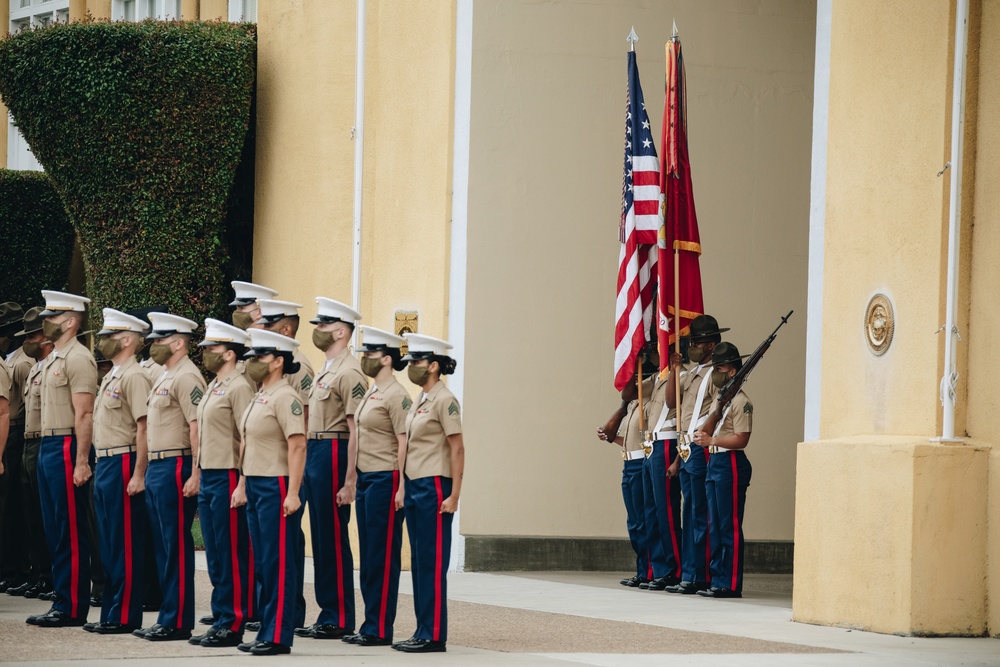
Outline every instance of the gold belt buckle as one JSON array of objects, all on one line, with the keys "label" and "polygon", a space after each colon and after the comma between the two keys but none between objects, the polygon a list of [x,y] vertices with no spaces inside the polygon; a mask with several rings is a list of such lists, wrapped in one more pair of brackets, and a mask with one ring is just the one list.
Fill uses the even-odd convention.
[{"label": "gold belt buckle", "polygon": [[653,444],[649,437],[649,432],[647,432],[647,436],[642,443],[642,447],[644,454],[647,458],[652,454],[653,450]]}]

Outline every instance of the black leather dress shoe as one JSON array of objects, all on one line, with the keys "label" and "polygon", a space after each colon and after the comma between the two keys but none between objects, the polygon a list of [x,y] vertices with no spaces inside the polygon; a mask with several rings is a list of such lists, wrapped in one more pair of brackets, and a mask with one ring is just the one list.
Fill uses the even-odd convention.
[{"label": "black leather dress shoe", "polygon": [[356,644],[360,637],[361,637],[360,633],[355,633],[353,634],[348,634],[341,638],[341,642],[342,641],[349,644]]},{"label": "black leather dress shoe", "polygon": [[677,584],[672,586],[668,586],[663,589],[670,593],[676,593],[688,595],[697,593],[700,590],[704,590],[708,588],[707,584],[688,581],[682,581]]},{"label": "black leather dress shoe", "polygon": [[96,629],[100,622],[89,622],[82,625],[82,629],[87,632],[94,633]]},{"label": "black leather dress shoe", "polygon": [[18,586],[9,588],[5,591],[9,596],[24,597],[25,595],[35,584],[31,582],[24,582]]},{"label": "black leather dress shoe", "polygon": [[399,647],[404,644],[411,643],[418,640],[415,636],[411,636],[409,639],[398,641],[400,642],[395,642],[391,644],[391,649],[399,650]]},{"label": "black leather dress shoe", "polygon": [[48,601],[55,601],[57,597],[55,591],[50,589],[46,591],[39,593],[38,598],[39,600]]},{"label": "black leather dress shoe", "polygon": [[212,647],[214,648],[239,646],[242,642],[244,635],[225,628],[216,628],[214,632],[209,636],[201,640],[200,645],[206,647]]},{"label": "black leather dress shoe", "polygon": [[665,590],[668,586],[672,586],[676,585],[680,582],[679,578],[672,575],[668,575],[660,578],[654,579],[649,582],[648,589],[654,591],[660,591]]},{"label": "black leather dress shoe", "polygon": [[[293,632],[295,636],[304,637],[312,637],[312,633],[317,624],[314,624],[309,626],[297,628],[294,629]],[[247,623],[247,629],[252,629],[249,627],[250,623]]]},{"label": "black leather dress shoe", "polygon": [[212,636],[216,630],[213,628],[209,628],[209,630],[202,634],[198,635],[194,635],[188,639],[188,643],[194,645],[200,645],[202,640],[206,639]]},{"label": "black leather dress shoe", "polygon": [[132,631],[132,635],[141,638],[145,638],[146,634],[151,631],[162,626],[155,624],[149,628],[144,629],[142,628],[138,628]]},{"label": "black leather dress shoe", "polygon": [[12,587],[13,583],[8,578],[0,579],[0,593],[5,592]]},{"label": "black leather dress shoe", "polygon": [[357,638],[352,643],[358,646],[364,647],[383,646],[387,646],[392,644],[391,639],[384,638],[373,635],[355,634],[357,635],[350,635]]},{"label": "black leather dress shoe", "polygon": [[106,622],[102,622],[95,625],[93,632],[97,634],[105,635],[124,634],[132,633],[136,628],[133,626]]},{"label": "black leather dress shoe", "polygon": [[619,583],[624,586],[635,588],[640,586],[640,584],[645,583],[649,581],[638,576],[634,576],[627,579],[622,579]]},{"label": "black leather dress shoe", "polygon": [[255,646],[261,643],[253,639],[252,641],[241,643],[237,645],[238,650],[245,652],[249,652]]},{"label": "black leather dress shoe", "polygon": [[103,600],[102,596],[92,595],[89,601],[91,607],[99,608],[102,606]]},{"label": "black leather dress shoe", "polygon": [[159,642],[160,641],[184,641],[190,639],[191,633],[190,629],[176,628],[168,628],[164,626],[158,626],[146,632],[143,638],[149,641]]},{"label": "black leather dress shoe", "polygon": [[212,626],[215,622],[217,620],[215,616],[211,614],[203,616],[199,620],[200,624]]},{"label": "black leather dress shoe", "polygon": [[435,641],[424,639],[415,639],[411,641],[399,644],[397,650],[409,653],[421,653],[446,652],[446,646],[445,642]]},{"label": "black leather dress shoe", "polygon": [[347,635],[352,634],[351,630],[328,624],[317,624],[312,627],[311,633],[307,636],[318,639],[340,639]]},{"label": "black leather dress shoe", "polygon": [[253,655],[261,655],[263,656],[289,654],[291,652],[291,648],[286,645],[277,644],[272,642],[259,642],[248,650]]},{"label": "black leather dress shoe", "polygon": [[741,598],[742,594],[731,589],[712,587],[706,590],[700,590],[696,593],[700,596],[711,598]]},{"label": "black leather dress shoe", "polygon": [[52,584],[47,580],[41,579],[35,583],[24,593],[24,597],[32,599],[39,598],[44,594],[51,593],[52,591]]},{"label": "black leather dress shoe", "polygon": [[64,612],[53,609],[42,615],[29,617],[26,622],[41,627],[81,627],[87,622],[85,617],[73,618]]},{"label": "black leather dress shoe", "polygon": [[261,623],[259,619],[252,619],[245,624],[245,629],[252,631],[259,631],[261,627]]}]

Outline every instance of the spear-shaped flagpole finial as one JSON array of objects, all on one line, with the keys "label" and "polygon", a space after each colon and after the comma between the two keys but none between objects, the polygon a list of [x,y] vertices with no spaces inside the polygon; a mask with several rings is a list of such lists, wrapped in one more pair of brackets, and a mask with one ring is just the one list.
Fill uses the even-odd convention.
[{"label": "spear-shaped flagpole finial", "polygon": [[627,39],[630,44],[630,50],[634,52],[635,44],[639,39],[634,29],[633,25]]},{"label": "spear-shaped flagpole finial", "polygon": [[679,40],[679,32],[677,26],[675,18],[673,21],[672,30],[672,34],[671,39],[675,41]]}]

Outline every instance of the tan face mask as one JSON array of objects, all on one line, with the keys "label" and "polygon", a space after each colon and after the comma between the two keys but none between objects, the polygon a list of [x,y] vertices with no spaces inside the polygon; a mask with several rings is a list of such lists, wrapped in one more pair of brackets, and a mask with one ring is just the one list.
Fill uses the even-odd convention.
[{"label": "tan face mask", "polygon": [[423,386],[427,381],[430,374],[429,366],[418,367],[410,364],[407,369],[408,377],[412,383],[419,386]]},{"label": "tan face mask", "polygon": [[56,323],[49,320],[44,320],[42,323],[42,332],[46,339],[54,343],[62,336],[62,328],[61,323]]},{"label": "tan face mask", "polygon": [[234,311],[232,318],[233,325],[243,330],[247,330],[254,322],[253,318],[249,313],[241,311]]},{"label": "tan face mask", "polygon": [[203,362],[205,367],[209,372],[216,373],[225,365],[224,353],[205,351],[203,354]]},{"label": "tan face mask", "polygon": [[41,343],[37,341],[26,342],[22,345],[22,349],[26,355],[33,359],[38,360],[41,356],[41,348],[40,350]]},{"label": "tan face mask", "polygon": [[153,343],[150,347],[150,358],[156,363],[162,366],[170,359],[173,353],[168,344],[160,343]]},{"label": "tan face mask", "polygon": [[260,359],[250,359],[247,364],[246,369],[246,373],[254,382],[259,383],[263,381],[270,373],[269,364],[259,360]]},{"label": "tan face mask", "polygon": [[382,368],[381,358],[362,357],[360,360],[361,369],[368,377],[375,378]]},{"label": "tan face mask", "polygon": [[316,348],[324,352],[332,346],[334,342],[333,333],[328,331],[321,331],[317,329],[314,329],[312,335],[312,341]]},{"label": "tan face mask", "polygon": [[110,338],[101,338],[97,344],[97,350],[108,360],[112,360],[121,350],[121,342],[122,341]]},{"label": "tan face mask", "polygon": [[691,346],[688,350],[688,356],[691,361],[695,363],[700,363],[704,359],[706,355],[706,351],[702,348],[697,346]]}]

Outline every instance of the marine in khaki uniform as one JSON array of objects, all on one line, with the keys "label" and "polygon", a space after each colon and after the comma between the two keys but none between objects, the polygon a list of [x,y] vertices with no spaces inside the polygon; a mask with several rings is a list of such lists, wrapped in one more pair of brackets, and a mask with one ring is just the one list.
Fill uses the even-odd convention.
[{"label": "marine in khaki uniform", "polygon": [[[700,596],[716,598],[742,598],[744,555],[743,524],[747,489],[752,475],[752,467],[745,453],[752,431],[753,404],[741,389],[724,409],[714,433],[708,433],[700,429],[694,433],[694,440],[710,452],[706,480],[706,492],[709,510],[711,557],[711,588],[697,592]],[[743,359],[735,345],[722,341],[713,350],[712,381],[717,390],[723,388],[741,368]]]},{"label": "marine in khaki uniform", "polygon": [[44,336],[54,343],[54,350],[46,360],[42,374],[41,397],[41,442],[37,465],[42,515],[51,558],[55,599],[51,610],[45,614],[27,617],[28,623],[44,627],[81,626],[85,624],[90,603],[89,589],[91,578],[89,554],[91,550],[87,512],[91,471],[89,460],[92,441],[94,401],[97,387],[97,370],[93,355],[76,339],[84,323],[88,299],[75,295],[52,291],[42,291],[47,307],[41,314]]},{"label": "marine in khaki uniform", "polygon": [[393,648],[407,653],[445,652],[447,637],[447,574],[450,558],[453,515],[458,508],[464,470],[464,446],[459,402],[441,380],[441,376],[453,374],[457,363],[450,355],[452,344],[436,338],[415,334],[405,334],[408,347],[408,378],[423,390],[408,412],[406,450],[402,457],[404,464],[404,504],[412,559],[413,597],[417,628],[410,639],[392,644]]},{"label": "marine in khaki uniform", "polygon": [[151,641],[188,640],[194,625],[194,552],[191,531],[201,475],[192,462],[198,455],[197,407],[204,396],[206,385],[198,369],[188,356],[190,341],[197,323],[172,314],[150,313],[152,331],[146,338],[152,341],[149,356],[166,370],[153,385],[147,401],[147,439],[149,462],[146,474],[146,503],[154,538],[154,550],[163,599],[156,624],[145,630],[138,630],[132,633]]},{"label": "marine in khaki uniform", "polygon": [[36,307],[27,311],[24,317],[22,330],[17,335],[25,337],[21,349],[33,362],[24,384],[23,393],[25,413],[23,468],[28,482],[26,501],[27,540],[31,556],[32,570],[31,577],[35,584],[32,588],[24,592],[24,597],[52,600],[52,569],[41,511],[37,468],[41,437],[41,387],[44,363],[54,348],[52,342],[45,338],[42,332],[42,308]]},{"label": "marine in khaki uniform", "polygon": [[[290,302],[267,299],[257,299],[260,310],[260,319],[255,323],[262,328],[295,339],[299,326],[299,319],[298,310],[302,305]],[[286,380],[298,393],[303,404],[308,405],[310,393],[314,378],[314,372],[309,360],[297,349],[293,353],[294,361],[299,364],[299,370],[295,373],[287,376]],[[308,424],[308,406],[304,417]]]},{"label": "marine in khaki uniform", "polygon": [[98,335],[97,350],[113,364],[98,388],[94,414],[94,447],[97,459],[94,481],[94,499],[105,579],[100,622],[83,627],[99,634],[127,634],[141,626],[146,573],[145,544],[148,521],[145,502],[145,476],[148,460],[146,437],[147,401],[151,384],[147,375],[136,360],[137,350],[143,345],[142,334],[146,326],[143,320],[106,307],[103,311],[104,324]]},{"label": "marine in khaki uniform", "polygon": [[198,499],[199,515],[211,583],[213,587],[211,601],[212,615],[207,619],[211,627],[205,634],[190,638],[190,643],[210,647],[236,646],[241,643],[246,623],[255,609],[253,571],[250,559],[250,543],[245,506],[232,507],[231,499],[238,486],[243,487],[240,471],[240,444],[239,421],[256,392],[256,388],[247,377],[236,370],[236,362],[246,351],[250,336],[245,331],[210,317],[205,320],[206,335],[200,346],[204,348],[203,359],[206,370],[216,373],[198,407],[199,448],[197,464],[202,473]]},{"label": "marine in khaki uniform", "polygon": [[[634,376],[621,393],[624,406],[627,402],[626,413],[612,442],[621,446],[623,462],[621,487],[627,516],[627,530],[631,545],[636,555],[636,572],[632,577],[619,581],[624,586],[647,588],[653,576],[646,524],[646,511],[643,478],[645,462],[644,435],[641,425],[643,421],[639,408],[636,377]],[[643,397],[649,397],[653,390],[655,375],[645,379],[643,383]],[[598,429],[598,438],[608,440],[610,434],[605,434],[603,429]]]},{"label": "marine in khaki uniform", "polygon": [[406,420],[413,401],[397,380],[393,371],[405,369],[401,349],[406,339],[385,331],[362,326],[361,369],[374,383],[359,404],[356,412],[358,477],[356,499],[356,508],[360,545],[360,585],[365,607],[364,620],[358,633],[345,637],[343,641],[362,646],[391,645],[397,607],[403,515],[403,498],[401,480],[406,438]]},{"label": "marine in khaki uniform", "polygon": [[9,424],[5,450],[0,463],[5,469],[0,475],[0,592],[7,591],[9,595],[20,596],[34,585],[30,580],[31,568],[28,545],[22,538],[26,530],[25,509],[27,490],[22,468],[24,419],[22,391],[28,371],[32,362],[20,349],[20,339],[15,335],[22,327],[23,311],[20,305],[14,302],[0,303],[0,364],[6,363],[10,375],[11,387],[9,393]]},{"label": "marine in khaki uniform", "polygon": [[294,629],[303,611],[300,607],[303,583],[304,536],[301,529],[302,509],[301,487],[305,462],[305,436],[304,407],[297,393],[282,377],[298,370],[292,358],[298,341],[273,332],[252,328],[247,375],[261,386],[240,420],[243,446],[241,463],[246,486],[237,489],[233,496],[233,505],[247,504],[249,526],[252,538],[255,569],[261,581],[259,608],[261,627],[255,641],[239,644],[239,649],[257,655],[289,654],[294,638]]},{"label": "marine in khaki uniform", "polygon": [[[682,396],[681,407],[679,457],[671,464],[671,469],[678,470],[683,497],[682,562],[681,582],[664,590],[672,593],[691,594],[710,588],[709,574],[708,537],[709,521],[705,482],[708,452],[691,440],[700,423],[707,417],[718,390],[711,381],[711,356],[715,347],[721,340],[721,333],[730,329],[720,329],[717,320],[709,315],[700,315],[691,322],[690,329],[688,355],[694,366],[686,371],[682,369],[680,356],[674,352],[670,359],[670,372],[666,386],[666,405],[673,408],[677,405],[675,373],[679,373]],[[682,461],[686,451],[689,455],[686,461]]]},{"label": "marine in khaki uniform", "polygon": [[680,484],[670,467],[677,457],[676,409],[667,408],[665,404],[667,373],[659,374],[659,355],[655,341],[646,350],[654,380],[652,390],[644,402],[645,422],[651,447],[643,464],[643,500],[645,511],[644,524],[653,578],[641,588],[658,591],[680,582],[681,566],[681,501]]},{"label": "marine in khaki uniform", "polygon": [[297,635],[321,639],[337,639],[353,633],[355,626],[355,602],[352,555],[349,538],[350,505],[353,501],[357,482],[357,447],[355,415],[359,403],[368,391],[368,381],[358,361],[349,351],[348,345],[360,314],[343,303],[317,296],[318,314],[311,322],[315,327],[312,337],[314,345],[324,353],[326,360],[309,393],[307,458],[305,467],[306,497],[309,512],[315,575],[315,593],[320,612],[316,622],[309,627],[296,629]]},{"label": "marine in khaki uniform", "polygon": [[[232,321],[233,325],[245,331],[251,328],[263,328],[257,323],[260,318],[261,312],[258,299],[274,299],[277,295],[277,291],[265,286],[242,281],[232,281],[231,285],[234,290],[235,298],[229,305],[233,307]],[[241,375],[245,375],[247,359],[239,359],[235,368]],[[248,629],[259,629],[257,622],[253,620],[254,627]]]}]

